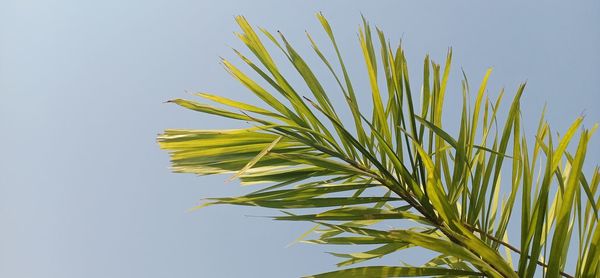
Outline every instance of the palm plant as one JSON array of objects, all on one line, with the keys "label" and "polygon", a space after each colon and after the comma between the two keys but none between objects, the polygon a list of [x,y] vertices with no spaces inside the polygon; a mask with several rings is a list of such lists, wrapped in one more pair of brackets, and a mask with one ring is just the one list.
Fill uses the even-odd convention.
[{"label": "palm plant", "polygon": [[[344,108],[333,104],[320,80],[300,55],[281,33],[277,36],[263,29],[259,32],[284,53],[313,96],[304,96],[288,82],[257,33],[243,17],[236,18],[241,30],[238,36],[257,59],[258,63],[236,50],[235,54],[271,87],[262,86],[227,60],[221,60],[227,71],[260,99],[265,108],[201,92],[198,96],[229,108],[221,108],[189,100],[176,99],[171,102],[192,110],[251,123],[252,127],[232,130],[167,130],[158,137],[160,147],[170,152],[174,171],[202,175],[231,173],[244,184],[270,184],[252,193],[237,197],[211,198],[197,208],[219,203],[280,209],[283,213],[276,220],[315,222],[315,227],[306,233],[305,243],[364,246],[364,252],[335,255],[343,259],[338,265],[345,267],[411,248],[425,248],[438,254],[421,266],[368,266],[349,268],[312,276],[327,277],[479,276],[500,277],[600,277],[600,227],[598,223],[600,171],[596,166],[590,176],[584,175],[583,166],[587,146],[594,129],[581,131],[582,117],[577,118],[562,136],[554,137],[543,116],[532,141],[526,140],[521,126],[520,99],[526,84],[519,87],[511,103],[506,119],[500,120],[498,115],[503,93],[494,101],[486,97],[486,86],[491,70],[487,71],[471,103],[467,78],[462,83],[463,102],[457,137],[442,126],[442,114],[452,55],[449,51],[443,67],[425,56],[422,86],[418,102],[411,87],[404,51],[401,45],[393,47],[378,28],[374,34],[365,19],[359,31],[359,38],[370,83],[372,106],[370,115],[360,109],[355,90],[329,23],[321,14],[316,14],[335,52],[335,63],[326,57],[314,40],[307,34],[315,53],[328,69],[344,97],[352,119],[343,121],[338,112]],[[520,239],[510,242],[507,231],[509,225],[515,225]],[[580,133],[574,154],[567,149],[576,134]],[[573,265],[569,274],[565,269],[568,262]]]}]

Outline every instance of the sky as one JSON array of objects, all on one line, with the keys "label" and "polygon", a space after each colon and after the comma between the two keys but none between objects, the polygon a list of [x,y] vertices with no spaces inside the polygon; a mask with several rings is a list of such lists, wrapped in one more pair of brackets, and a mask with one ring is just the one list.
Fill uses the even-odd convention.
[{"label": "sky", "polygon": [[[520,83],[528,81],[522,104],[525,130],[535,128],[544,104],[548,106],[547,119],[555,132],[565,131],[576,116],[585,115],[584,126],[589,127],[600,121],[600,83],[600,1],[562,1],[501,1],[345,1],[56,1],[0,0],[0,277],[42,278],[111,277],[296,277],[335,269],[337,259],[325,253],[326,247],[303,244],[287,245],[311,226],[305,223],[287,223],[249,216],[274,214],[266,210],[221,206],[188,212],[202,197],[239,195],[251,189],[234,182],[225,184],[226,176],[201,177],[170,173],[167,153],[158,148],[155,138],[164,128],[187,128],[206,129],[242,126],[230,121],[195,113],[163,102],[176,97],[191,98],[193,92],[208,92],[244,101],[254,101],[252,95],[228,75],[219,63],[219,56],[230,58],[239,65],[230,47],[244,49],[233,33],[238,30],[233,16],[244,15],[253,24],[273,31],[280,30],[314,64],[318,64],[303,31],[308,30],[322,46],[328,44],[314,13],[323,12],[332,24],[350,71],[359,88],[369,88],[357,38],[361,14],[384,31],[393,43],[403,40],[414,86],[418,86],[424,56],[428,54],[441,63],[449,46],[454,53],[447,106],[459,108],[461,68],[476,87],[488,67],[494,67],[488,93],[496,97],[502,87],[511,97]],[[586,169],[598,165],[600,136],[591,140]],[[395,256],[374,263],[413,262],[415,256]],[[459,120],[450,107],[443,120],[450,125]]]}]

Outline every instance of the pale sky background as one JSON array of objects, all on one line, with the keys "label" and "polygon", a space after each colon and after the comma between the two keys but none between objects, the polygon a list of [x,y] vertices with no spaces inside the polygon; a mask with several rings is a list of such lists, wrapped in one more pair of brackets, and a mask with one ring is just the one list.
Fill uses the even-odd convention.
[{"label": "pale sky background", "polygon": [[[283,32],[313,64],[319,65],[303,33],[308,29],[325,48],[329,49],[314,13],[322,10],[331,22],[352,73],[360,88],[368,88],[356,35],[362,12],[373,25],[380,26],[394,43],[403,38],[415,88],[419,88],[424,54],[428,53],[441,62],[449,45],[455,50],[448,106],[457,108],[461,67],[475,88],[489,66],[495,67],[489,89],[493,97],[504,86],[510,98],[520,82],[529,81],[522,104],[526,129],[535,126],[544,103],[548,105],[548,120],[556,131],[563,131],[577,115],[586,114],[585,126],[600,122],[600,53],[600,1],[505,1],[501,4],[489,4],[484,1],[80,1],[56,1],[0,0],[0,277],[30,278],[181,277],[296,277],[335,269],[336,258],[324,253],[328,247],[301,244],[285,247],[308,228],[309,224],[277,222],[245,215],[273,215],[268,211],[238,207],[212,207],[193,213],[185,212],[203,197],[232,195],[247,192],[235,182],[224,184],[225,176],[200,177],[170,173],[167,153],[159,150],[154,137],[165,128],[211,128],[243,126],[162,103],[170,98],[190,97],[190,92],[208,91],[244,101],[253,97],[228,75],[219,64],[219,55],[237,60],[229,47],[243,48],[232,33],[238,30],[233,16],[245,14],[252,24]],[[587,169],[599,163],[600,136],[596,135],[590,144]],[[416,262],[420,256],[398,256],[373,263]],[[458,120],[449,107],[445,122]]]}]

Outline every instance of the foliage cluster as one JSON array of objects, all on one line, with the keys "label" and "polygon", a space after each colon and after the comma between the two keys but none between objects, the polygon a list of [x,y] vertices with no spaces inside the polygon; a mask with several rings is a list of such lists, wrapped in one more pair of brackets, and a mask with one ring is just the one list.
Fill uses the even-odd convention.
[{"label": "foliage cluster", "polygon": [[[339,88],[324,89],[321,79],[282,34],[275,35],[261,28],[258,34],[243,17],[236,17],[242,32],[238,36],[254,56],[254,60],[239,51],[234,51],[269,87],[262,86],[228,60],[221,61],[227,71],[260,99],[264,108],[201,92],[198,96],[223,106],[218,107],[190,100],[178,99],[170,101],[192,110],[251,123],[252,127],[232,130],[167,130],[158,137],[160,147],[170,152],[174,171],[201,175],[231,173],[245,184],[271,184],[252,193],[237,197],[212,198],[202,205],[227,204],[273,208],[284,212],[277,220],[314,222],[316,226],[305,237],[306,242],[329,245],[359,245],[365,248],[364,252],[334,255],[343,259],[338,266],[344,267],[415,247],[425,248],[439,254],[423,265],[375,266],[352,267],[313,276],[318,277],[482,276],[497,277],[533,277],[541,274],[546,277],[600,277],[600,228],[598,222],[600,170],[596,168],[587,177],[583,172],[586,149],[593,130],[581,130],[582,118],[577,118],[563,136],[555,137],[543,116],[532,141],[523,136],[520,99],[526,84],[518,88],[505,119],[499,119],[498,113],[503,94],[493,101],[486,96],[486,87],[491,70],[487,71],[471,101],[470,87],[465,76],[462,83],[463,103],[456,137],[442,127],[444,101],[447,89],[452,55],[450,50],[443,66],[425,57],[422,86],[418,97],[411,87],[405,54],[401,45],[393,47],[378,28],[375,33],[365,20],[359,31],[359,39],[369,79],[372,108],[369,114],[359,108],[356,92],[329,22],[319,13],[317,17],[328,37],[335,57],[328,58],[313,39],[307,34],[315,53],[328,69]],[[311,96],[306,96],[290,83],[264,44],[265,38],[282,51],[310,91]],[[328,92],[340,90],[352,118],[344,122],[338,112],[344,108],[331,102]],[[520,229],[520,238],[511,243],[506,230],[511,222]],[[574,274],[565,273],[567,256],[577,256]],[[574,140],[574,151],[570,152],[568,146]],[[388,221],[393,228],[381,225]]]}]

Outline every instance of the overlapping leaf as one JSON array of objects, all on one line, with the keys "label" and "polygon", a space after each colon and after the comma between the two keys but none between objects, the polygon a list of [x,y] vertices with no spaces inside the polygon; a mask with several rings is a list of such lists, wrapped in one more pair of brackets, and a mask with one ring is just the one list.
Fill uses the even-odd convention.
[{"label": "overlapping leaf", "polygon": [[[355,88],[331,26],[321,13],[318,18],[331,44],[324,47],[307,34],[310,44],[330,75],[321,76],[282,33],[277,37],[264,28],[257,32],[242,16],[236,19],[242,30],[238,35],[253,57],[235,49],[236,54],[253,72],[244,72],[231,61],[222,60],[226,70],[262,101],[262,105],[252,105],[205,92],[197,95],[217,105],[179,99],[169,101],[191,110],[248,123],[252,127],[229,130],[167,130],[158,137],[159,145],[170,152],[174,171],[202,175],[228,173],[245,184],[275,183],[243,196],[206,199],[199,207],[217,204],[256,206],[279,209],[284,212],[276,220],[314,222],[316,226],[297,240],[312,243],[330,245],[354,245],[365,247],[361,252],[331,253],[343,260],[337,265],[343,267],[416,248],[424,248],[439,254],[418,266],[362,266],[315,275],[310,277],[375,277],[448,276],[533,277],[542,273],[547,277],[598,277],[600,273],[600,229],[598,224],[600,171],[596,167],[590,176],[584,175],[584,162],[588,143],[595,129],[582,131],[573,156],[569,146],[580,130],[582,119],[578,118],[562,137],[556,138],[542,116],[534,139],[528,141],[522,128],[521,99],[525,86],[519,86],[504,120],[500,111],[503,90],[493,102],[487,94],[491,69],[486,72],[471,105],[470,85],[463,71],[462,96],[450,87],[452,51],[448,51],[443,67],[426,56],[423,66],[423,83],[420,97],[412,92],[407,63],[402,45],[392,46],[382,31],[377,29],[378,46],[374,43],[372,30],[365,18],[359,32],[359,42],[369,83],[372,111],[361,110]],[[460,117],[457,131],[444,128],[445,97],[449,95],[463,99],[462,109],[455,110]],[[284,76],[282,67],[294,68],[303,84],[291,84],[292,77]],[[518,236],[509,230],[511,225],[520,225],[518,245],[507,241]],[[273,51],[280,51],[287,60],[282,62],[274,58]],[[336,89],[326,87],[328,77],[335,81]],[[576,260],[568,259],[571,249],[577,252]],[[303,94],[299,87],[306,87],[311,96]],[[347,109],[350,121],[340,116]],[[333,59],[327,56],[330,50],[336,55]]]}]

